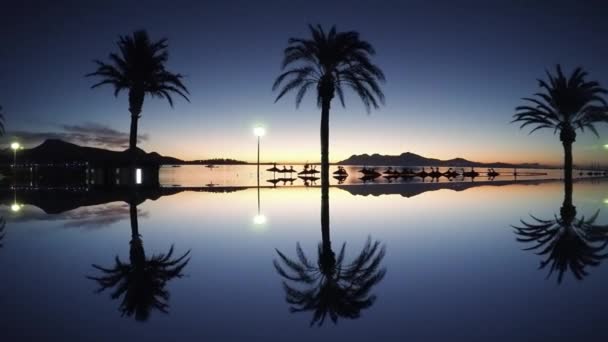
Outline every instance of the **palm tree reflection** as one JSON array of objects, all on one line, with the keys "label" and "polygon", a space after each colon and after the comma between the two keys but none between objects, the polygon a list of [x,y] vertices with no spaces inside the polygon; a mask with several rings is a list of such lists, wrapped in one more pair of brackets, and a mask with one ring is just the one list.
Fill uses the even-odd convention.
[{"label": "palm tree reflection", "polygon": [[557,282],[561,284],[564,274],[569,270],[579,281],[588,275],[587,268],[597,266],[608,257],[608,253],[602,253],[608,244],[608,225],[599,225],[595,224],[599,211],[589,218],[576,218],[577,213],[576,208],[572,203],[572,181],[566,180],[564,201],[560,211],[560,216],[550,220],[541,219],[531,215],[532,222],[521,220],[521,226],[514,226],[518,241],[525,243],[534,243],[534,245],[523,250],[536,250],[536,254],[546,258],[540,262],[539,269],[549,268],[547,279],[556,271],[557,275]]},{"label": "palm tree reflection", "polygon": [[135,316],[136,321],[145,321],[149,318],[151,311],[155,309],[164,313],[168,312],[169,291],[165,288],[170,280],[183,277],[182,271],[189,262],[189,251],[178,257],[173,256],[174,250],[172,245],[167,254],[160,254],[147,258],[144,249],[138,230],[137,206],[131,202],[130,209],[132,237],[130,243],[130,262],[124,262],[116,255],[114,266],[107,268],[93,264],[92,266],[102,273],[99,277],[86,277],[96,281],[99,285],[98,293],[113,288],[111,299],[123,298],[119,308],[123,316]]},{"label": "palm tree reflection", "polygon": [[0,248],[4,247],[3,246],[2,241],[4,240],[6,233],[4,232],[6,223],[3,217],[0,217]]},{"label": "palm tree reflection", "polygon": [[382,280],[386,272],[386,268],[379,268],[381,262],[385,255],[385,246],[381,246],[379,241],[374,241],[369,237],[359,254],[351,263],[344,263],[346,242],[342,246],[337,257],[332,249],[330,239],[328,182],[322,182],[322,206],[321,210],[322,232],[322,240],[318,246],[316,264],[309,260],[298,243],[296,248],[297,260],[291,259],[277,249],[278,259],[273,261],[276,270],[284,280],[283,285],[286,295],[286,302],[291,304],[290,311],[295,312],[311,311],[313,316],[310,324],[323,325],[327,314],[335,324],[339,317],[353,319],[359,318],[362,310],[371,307],[376,300],[376,296],[370,293],[371,289]]}]

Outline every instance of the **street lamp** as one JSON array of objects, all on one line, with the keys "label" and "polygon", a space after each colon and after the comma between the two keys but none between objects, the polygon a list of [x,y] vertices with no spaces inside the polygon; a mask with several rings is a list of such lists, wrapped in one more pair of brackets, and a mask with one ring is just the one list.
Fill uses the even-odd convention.
[{"label": "street lamp", "polygon": [[261,126],[256,126],[253,131],[255,136],[257,137],[257,204],[258,210],[257,214],[254,218],[254,224],[260,226],[266,224],[266,217],[260,213],[260,207],[260,138],[266,134],[265,128]]},{"label": "street lamp", "polygon": [[14,160],[13,167],[16,167],[16,156],[17,150],[21,148],[21,145],[17,142],[13,142],[10,146],[14,153]]},{"label": "street lamp", "polygon": [[257,136],[257,176],[258,186],[259,188],[260,160],[260,138],[265,135],[266,131],[264,127],[260,126],[256,126],[253,131],[254,131],[254,135]]}]

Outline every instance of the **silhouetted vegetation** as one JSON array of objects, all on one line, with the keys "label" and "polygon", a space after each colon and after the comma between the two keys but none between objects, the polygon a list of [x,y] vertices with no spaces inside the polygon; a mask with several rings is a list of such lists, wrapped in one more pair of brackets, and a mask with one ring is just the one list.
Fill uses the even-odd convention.
[{"label": "silhouetted vegetation", "polygon": [[374,55],[375,51],[371,44],[359,38],[359,33],[354,31],[338,32],[334,25],[327,34],[320,25],[316,26],[310,25],[311,39],[289,38],[288,46],[284,51],[282,69],[290,68],[277,77],[273,85],[273,90],[280,90],[275,102],[289,92],[297,90],[296,97],[296,107],[298,107],[309,89],[317,89],[317,106],[321,108],[321,179],[329,181],[329,115],[331,102],[336,94],[344,107],[344,87],[351,88],[361,99],[368,112],[372,108],[378,108],[380,103],[384,103],[384,95],[378,83],[386,80],[382,70],[370,62],[370,57]]},{"label": "silhouetted vegetation", "polygon": [[[290,311],[295,312],[313,311],[313,317],[310,324],[323,325],[327,314],[335,324],[339,317],[353,319],[358,318],[363,310],[372,306],[376,299],[375,295],[370,294],[371,289],[384,278],[386,270],[379,266],[385,255],[385,247],[380,245],[379,241],[372,241],[369,236],[364,246],[355,259],[349,263],[344,263],[346,244],[344,242],[337,257],[331,247],[329,220],[329,205],[328,196],[322,196],[321,218],[322,224],[322,240],[318,246],[316,263],[310,262],[298,242],[296,248],[297,260],[291,259],[277,249],[279,260],[273,260],[274,268],[284,280],[283,285],[286,295],[286,302],[291,304]],[[322,182],[322,191],[327,192],[329,187],[328,182]]]},{"label": "silhouetted vegetation", "polygon": [[154,42],[150,40],[146,31],[140,30],[135,32],[130,36],[121,36],[117,43],[120,53],[113,53],[109,54],[110,64],[97,60],[95,62],[98,67],[96,71],[85,76],[98,76],[102,78],[100,82],[93,84],[92,89],[105,84],[113,85],[115,97],[123,90],[129,91],[129,111],[131,115],[131,122],[129,148],[132,154],[133,163],[135,163],[137,138],[138,122],[141,115],[144,99],[147,94],[153,97],[165,98],[173,108],[172,94],[178,94],[188,101],[188,91],[182,82],[183,75],[170,72],[164,68],[169,58],[167,39],[164,38]]},{"label": "silhouetted vegetation", "polygon": [[116,255],[114,266],[107,268],[93,264],[92,266],[101,272],[100,277],[86,277],[97,282],[100,286],[97,292],[101,292],[114,287],[114,291],[110,294],[112,299],[122,299],[119,309],[123,315],[134,316],[137,321],[145,321],[149,318],[151,311],[155,309],[164,313],[168,312],[169,291],[165,288],[170,280],[183,277],[182,271],[189,262],[189,251],[178,257],[173,257],[173,245],[166,254],[160,254],[147,258],[144,250],[143,243],[138,232],[137,208],[135,204],[130,204],[130,209],[132,236],[130,244],[130,259],[128,263],[123,262]]},{"label": "silhouetted vegetation", "polygon": [[0,248],[4,247],[2,241],[4,240],[6,233],[4,232],[6,224],[6,223],[3,217],[0,217]]},{"label": "silhouetted vegetation", "polygon": [[588,218],[576,218],[577,213],[576,208],[572,203],[572,185],[567,183],[563,205],[560,210],[560,216],[549,220],[541,219],[531,215],[532,221],[521,220],[521,226],[513,226],[517,235],[517,241],[534,244],[524,250],[536,251],[536,254],[546,258],[540,262],[539,269],[549,268],[547,279],[556,272],[558,284],[562,282],[564,274],[569,270],[579,281],[588,275],[588,267],[598,266],[600,262],[608,257],[608,253],[603,252],[608,244],[608,225],[595,225],[599,212]]},{"label": "silhouetted vegetation", "polygon": [[576,139],[576,130],[590,129],[599,138],[598,133],[594,125],[599,122],[608,122],[608,105],[602,96],[608,92],[595,81],[586,81],[588,74],[581,68],[576,68],[568,78],[563,74],[560,64],[556,66],[557,76],[547,72],[548,81],[538,80],[541,92],[534,94],[535,98],[522,98],[530,104],[517,107],[513,122],[522,122],[520,129],[529,126],[534,127],[530,133],[543,128],[549,128],[560,132],[560,137],[564,150],[564,164],[565,178],[571,178],[573,165],[572,146]]}]

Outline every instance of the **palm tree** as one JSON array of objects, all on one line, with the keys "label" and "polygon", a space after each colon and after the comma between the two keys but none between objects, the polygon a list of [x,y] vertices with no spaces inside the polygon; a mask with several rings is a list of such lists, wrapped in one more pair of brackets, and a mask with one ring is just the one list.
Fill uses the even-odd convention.
[{"label": "palm tree", "polygon": [[594,125],[599,122],[608,122],[607,104],[602,95],[608,93],[606,89],[602,88],[598,82],[586,80],[588,73],[579,67],[567,78],[563,73],[559,63],[556,68],[558,75],[553,75],[547,71],[548,82],[538,79],[541,92],[534,94],[536,98],[523,98],[528,104],[517,107],[513,122],[522,122],[520,129],[529,126],[534,127],[530,133],[543,128],[550,128],[560,132],[560,137],[564,150],[564,170],[566,179],[570,179],[572,175],[573,160],[572,155],[572,145],[576,139],[576,130],[590,129],[596,136],[599,136]]},{"label": "palm tree", "polygon": [[131,115],[131,121],[129,145],[133,166],[135,165],[138,124],[141,115],[144,99],[147,94],[153,97],[165,98],[173,108],[172,94],[178,94],[188,101],[188,91],[182,82],[183,76],[166,70],[166,64],[169,58],[167,39],[164,38],[155,42],[151,41],[145,29],[133,32],[132,36],[121,36],[117,43],[120,53],[113,53],[109,54],[110,65],[96,59],[97,70],[86,77],[95,76],[101,77],[101,81],[95,84],[90,88],[94,88],[106,84],[114,86],[114,95],[117,96],[122,91],[127,89],[129,97],[129,111]]},{"label": "palm tree", "polygon": [[329,115],[331,102],[336,94],[344,108],[344,96],[344,87],[351,88],[360,98],[369,114],[371,107],[378,108],[380,103],[384,103],[384,95],[378,83],[385,81],[385,77],[380,68],[370,62],[370,57],[375,54],[375,50],[369,42],[360,39],[359,33],[354,31],[342,32],[337,32],[334,25],[327,34],[320,25],[315,26],[309,25],[312,39],[290,38],[288,42],[288,46],[284,51],[282,69],[290,68],[277,77],[273,85],[273,91],[280,90],[275,102],[288,93],[297,89],[296,98],[296,107],[298,107],[308,90],[312,87],[316,87],[317,93],[317,106],[321,108],[321,125],[320,129],[321,147],[322,179],[329,179]]},{"label": "palm tree", "polygon": [[4,135],[5,131],[4,122],[5,118],[4,117],[3,108],[4,107],[0,106],[0,136]]},{"label": "palm tree", "polygon": [[539,269],[543,269],[548,266],[549,270],[547,278],[557,271],[557,280],[560,284],[564,274],[569,270],[579,281],[589,274],[585,268],[598,266],[600,262],[608,257],[608,253],[602,253],[608,244],[608,225],[601,226],[595,224],[599,211],[589,218],[583,217],[576,219],[576,208],[572,203],[572,186],[566,186],[566,190],[563,204],[560,210],[560,216],[549,220],[541,219],[531,215],[532,222],[520,221],[522,226],[513,226],[517,235],[517,241],[525,243],[534,243],[534,245],[523,250],[537,250],[536,254],[547,257],[540,264]]},{"label": "palm tree", "polygon": [[[283,285],[286,295],[286,301],[291,304],[290,311],[295,312],[313,311],[313,317],[310,324],[322,325],[328,313],[332,322],[337,323],[338,317],[353,319],[360,317],[361,311],[372,306],[376,299],[376,295],[370,295],[371,288],[382,280],[386,272],[384,268],[378,269],[385,254],[385,247],[380,245],[380,241],[372,241],[369,236],[359,255],[351,262],[346,264],[344,260],[346,243],[343,244],[337,257],[331,247],[329,221],[329,202],[322,197],[321,219],[322,223],[322,241],[318,244],[317,257],[317,263],[313,264],[306,256],[298,242],[296,246],[297,260],[291,259],[277,249],[279,260],[273,260],[274,268],[284,280]],[[328,182],[322,183],[322,187],[328,187]],[[304,288],[297,288],[295,284],[300,284]]]},{"label": "palm tree", "polygon": [[6,223],[3,217],[0,217],[0,248],[4,247],[3,246],[2,241],[7,233],[4,232]]},{"label": "palm tree", "polygon": [[114,267],[106,268],[95,264],[91,265],[102,273],[97,277],[88,276],[87,278],[94,280],[99,284],[98,293],[111,288],[115,288],[111,295],[112,299],[123,298],[119,308],[123,316],[134,316],[137,321],[147,321],[153,308],[167,314],[168,310],[169,291],[164,288],[171,279],[183,277],[182,271],[189,262],[189,251],[177,258],[173,257],[173,245],[166,254],[153,255],[150,259],[146,257],[142,241],[138,231],[137,209],[135,203],[130,203],[130,209],[132,236],[130,244],[130,263],[123,262],[116,255]]}]

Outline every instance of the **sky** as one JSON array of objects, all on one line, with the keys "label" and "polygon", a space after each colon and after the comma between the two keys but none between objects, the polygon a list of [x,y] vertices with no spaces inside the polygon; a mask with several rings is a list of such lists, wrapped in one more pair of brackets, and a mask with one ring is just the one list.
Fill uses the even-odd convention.
[{"label": "sky", "polygon": [[[336,162],[358,153],[400,154],[408,151],[428,157],[444,159],[459,157],[482,162],[536,162],[560,165],[563,151],[559,138],[552,130],[538,131],[531,135],[510,122],[516,106],[539,89],[536,79],[560,62],[567,72],[582,65],[593,79],[608,87],[608,3],[599,1],[235,1],[146,1],[144,7],[141,1],[22,1],[3,5],[0,27],[0,101],[6,120],[6,142],[17,139],[30,148],[49,137],[113,149],[125,149],[130,122],[127,93],[114,97],[112,87],[89,89],[96,81],[83,75],[95,70],[94,59],[107,60],[108,53],[117,51],[117,37],[144,28],[153,39],[168,38],[170,57],[166,69],[186,75],[184,82],[191,94],[189,103],[177,98],[173,109],[165,100],[146,98],[139,126],[139,148],[185,159],[228,158],[255,161],[257,144],[252,127],[262,124],[268,132],[261,140],[261,161],[292,162],[318,161],[320,157],[319,129],[321,116],[312,91],[297,110],[293,94],[276,103],[271,84],[281,71],[282,53],[290,37],[309,37],[308,24],[335,25],[339,31],[357,30],[377,50],[373,60],[385,73],[387,80],[383,86],[387,104],[369,114],[354,93],[346,93],[346,109],[334,100],[330,117],[330,160]],[[608,124],[599,124],[599,139],[590,132],[579,133],[574,148],[575,164],[608,163]]]}]

